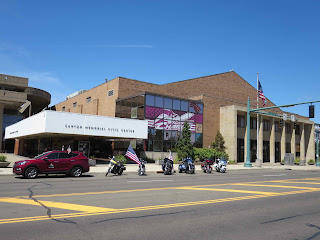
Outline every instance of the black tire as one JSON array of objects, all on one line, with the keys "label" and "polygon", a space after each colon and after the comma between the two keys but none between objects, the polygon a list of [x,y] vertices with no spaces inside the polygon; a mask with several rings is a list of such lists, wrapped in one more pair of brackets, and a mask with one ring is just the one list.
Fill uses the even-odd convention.
[{"label": "black tire", "polygon": [[30,166],[32,167],[29,167],[25,170],[24,175],[25,178],[32,179],[36,178],[38,176],[39,172],[38,168],[34,167]]},{"label": "black tire", "polygon": [[72,168],[70,174],[72,177],[79,177],[81,176],[83,171],[81,167],[80,166],[76,166]]},{"label": "black tire", "polygon": [[123,171],[121,168],[118,173],[118,175],[122,175]]}]

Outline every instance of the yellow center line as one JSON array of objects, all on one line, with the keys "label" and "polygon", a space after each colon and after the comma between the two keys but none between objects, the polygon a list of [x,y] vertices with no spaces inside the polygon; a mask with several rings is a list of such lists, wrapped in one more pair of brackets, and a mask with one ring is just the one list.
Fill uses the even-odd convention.
[{"label": "yellow center line", "polygon": [[259,194],[263,195],[266,194],[274,194],[274,192],[270,192],[256,191],[244,190],[228,189],[222,189],[206,188],[198,188],[186,187],[182,187],[178,189],[194,190],[198,190],[211,191],[230,192],[242,193]]},{"label": "yellow center line", "polygon": [[190,206],[216,203],[234,201],[244,200],[258,198],[266,197],[269,195],[254,195],[252,196],[247,196],[230,198],[220,199],[201,201],[190,202],[171,204],[159,205],[139,207],[132,208],[116,209],[108,211],[96,212],[85,212],[81,213],[52,215],[51,217],[47,216],[40,216],[20,218],[4,219],[0,220],[0,224],[11,223],[22,222],[37,221],[54,219],[69,218],[84,216],[101,215],[105,214],[118,213],[134,212],[139,211],[153,210],[171,208]]},{"label": "yellow center line", "polygon": [[[151,191],[170,190],[179,189],[182,187],[166,187],[162,188],[154,188],[142,189],[122,190],[109,191],[95,192],[75,193],[60,194],[40,195],[36,195],[32,196],[35,198],[46,197],[52,197],[73,196],[94,195],[112,193],[121,193],[138,192]],[[320,177],[318,178],[307,178],[279,180],[264,181],[246,182],[241,183],[242,184],[250,184],[265,183],[282,182],[286,182],[294,180],[319,180],[320,182]],[[188,186],[192,188],[205,187],[210,187],[215,186],[213,187],[222,186],[238,185],[239,183],[226,183],[222,184],[210,184],[202,185]],[[29,198],[29,196],[18,196],[15,198]]]},{"label": "yellow center line", "polygon": [[289,183],[304,184],[319,185],[320,183],[320,182],[307,182],[293,181],[284,181],[281,183]]},{"label": "yellow center line", "polygon": [[267,187],[284,188],[302,189],[308,189],[317,191],[320,190],[320,188],[314,188],[306,187],[290,186],[278,185],[274,185],[258,184],[252,184],[240,183],[236,183],[231,185],[248,186],[256,186]]},{"label": "yellow center line", "polygon": [[99,212],[87,212],[77,213],[63,214],[48,216],[40,216],[20,218],[4,219],[0,220],[0,224],[13,223],[24,222],[37,221],[55,219],[67,218],[71,218],[85,216],[90,216],[105,215],[115,213],[126,213],[131,212],[163,209],[181,207],[209,204],[227,202],[245,200],[262,198],[266,197],[279,196],[294,194],[305,193],[309,192],[320,191],[320,189],[307,189],[305,190],[296,191],[277,193],[273,193],[267,194],[238,197],[219,199],[200,201],[180,203],[160,205],[148,206],[131,208],[117,209],[112,209],[107,211]]},{"label": "yellow center line", "polygon": [[21,204],[34,205],[39,206],[43,205],[49,208],[56,208],[70,210],[74,211],[89,212],[96,212],[111,211],[115,209],[110,208],[97,207],[91,206],[74,204],[57,202],[47,201],[38,201],[40,200],[35,201],[31,199],[8,198],[2,198],[1,200],[0,198],[0,202],[14,203]]},{"label": "yellow center line", "polygon": [[[42,205],[49,207],[71,210],[76,211],[80,211],[80,213],[57,214],[50,216],[40,216],[19,218],[5,219],[0,220],[0,224],[8,223],[23,222],[46,220],[55,219],[68,218],[116,213],[123,213],[137,211],[152,210],[199,205],[233,201],[244,200],[267,197],[278,196],[311,192],[320,191],[320,188],[301,187],[293,186],[258,184],[261,183],[291,183],[320,184],[318,183],[300,182],[304,180],[320,181],[320,177],[318,178],[310,178],[290,179],[282,180],[262,181],[238,183],[215,184],[203,185],[199,185],[187,187],[172,187],[158,188],[140,189],[126,190],[110,191],[96,192],[76,193],[62,194],[40,195],[32,196],[37,198],[42,197],[69,196],[75,196],[99,194],[112,193],[123,193],[145,191],[152,191],[172,189],[189,190],[199,190],[214,191],[233,192],[242,193],[259,194],[248,196],[219,199],[200,201],[180,203],[160,205],[139,207],[118,209],[82,205],[65,203],[48,201],[41,201],[39,200],[35,201],[26,196],[22,196],[14,198],[0,198],[0,202],[16,203],[20,204],[37,205]],[[233,186],[231,185],[248,186],[275,187],[284,188],[303,189],[301,190],[276,193],[278,192],[268,192],[244,190],[228,189],[206,188],[204,187],[221,186]],[[293,182],[295,181],[301,181],[299,182]]]}]

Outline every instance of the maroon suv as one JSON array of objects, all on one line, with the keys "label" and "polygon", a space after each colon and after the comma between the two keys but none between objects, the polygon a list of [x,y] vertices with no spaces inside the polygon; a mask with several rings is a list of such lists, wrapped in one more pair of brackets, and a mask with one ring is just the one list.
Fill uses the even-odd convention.
[{"label": "maroon suv", "polygon": [[49,151],[41,154],[37,156],[32,159],[18,161],[14,163],[13,169],[13,173],[18,175],[22,175],[26,178],[36,178],[40,174],[56,174],[61,173],[69,175],[74,177],[78,177],[82,175],[82,173],[89,171],[89,167],[88,158],[80,152],[72,152],[68,153],[67,151]]}]

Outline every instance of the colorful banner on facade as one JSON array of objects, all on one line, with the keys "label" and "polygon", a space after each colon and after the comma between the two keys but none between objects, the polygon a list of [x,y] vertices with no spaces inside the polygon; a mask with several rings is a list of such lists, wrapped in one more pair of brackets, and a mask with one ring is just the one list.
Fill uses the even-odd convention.
[{"label": "colorful banner on facade", "polygon": [[181,131],[186,120],[189,124],[191,132],[202,132],[203,114],[197,114],[189,112],[183,112],[174,110],[158,108],[146,106],[146,118],[151,118],[148,121],[148,127],[164,130]]}]

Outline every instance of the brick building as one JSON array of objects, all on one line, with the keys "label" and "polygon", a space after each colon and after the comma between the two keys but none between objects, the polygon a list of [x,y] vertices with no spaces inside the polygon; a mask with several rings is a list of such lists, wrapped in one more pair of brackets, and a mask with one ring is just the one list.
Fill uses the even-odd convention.
[{"label": "brick building", "polygon": [[[207,147],[213,142],[218,129],[226,140],[227,151],[231,160],[243,162],[245,158],[246,116],[246,108],[248,96],[252,100],[256,99],[257,90],[236,73],[232,71],[224,73],[202,77],[160,85],[119,77],[70,98],[56,105],[56,110],[60,111],[125,118],[147,119],[149,123],[148,128],[148,140],[137,140],[134,148],[152,158],[163,157],[169,149],[174,148],[184,121],[188,121],[192,132],[191,140],[195,147]],[[314,138],[313,132],[315,124],[306,117],[295,115],[296,123],[286,121],[283,128],[279,128],[280,115],[284,113],[279,108],[272,111],[278,114],[277,116],[260,115],[259,156],[265,162],[277,162],[284,158],[285,153],[292,153],[304,160],[314,159],[315,151],[313,142]],[[252,115],[251,146],[251,155],[255,156],[257,134],[255,129],[257,124],[257,115]],[[118,150],[125,149],[129,143],[118,141],[114,143],[113,148]],[[276,106],[271,102],[268,98],[268,106]],[[252,108],[256,107],[253,103]]]}]

